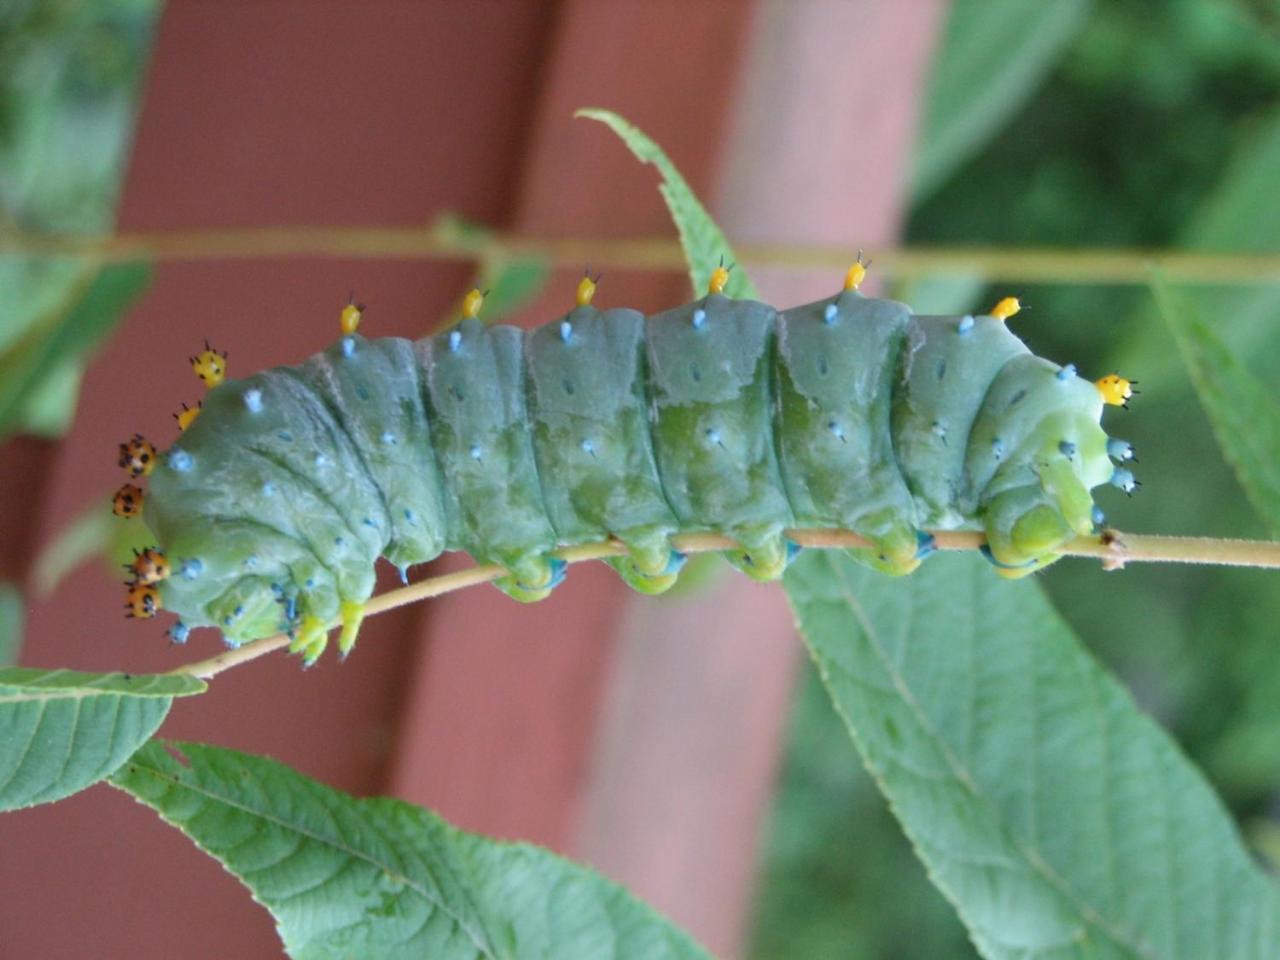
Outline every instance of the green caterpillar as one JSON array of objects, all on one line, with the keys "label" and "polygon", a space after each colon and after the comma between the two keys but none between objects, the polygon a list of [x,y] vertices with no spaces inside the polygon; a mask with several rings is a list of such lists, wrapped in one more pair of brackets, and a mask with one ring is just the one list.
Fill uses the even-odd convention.
[{"label": "green caterpillar", "polygon": [[[1105,402],[1123,404],[1133,391],[1115,376],[1092,383],[1031,353],[1004,323],[1019,307],[1010,297],[985,316],[917,317],[902,303],[865,297],[856,290],[866,270],[858,262],[837,295],[781,312],[763,303],[723,296],[728,271],[717,269],[705,298],[653,316],[592,306],[595,284],[584,277],[575,310],[530,333],[477,320],[482,296],[473,290],[455,329],[420,341],[358,336],[361,307],[343,310],[341,340],[303,363],[224,382],[225,356],[207,348],[192,364],[211,389],[202,408],[178,415],[185,432],[162,454],[138,437],[121,448],[123,466],[152,478],[143,513],[160,547],[138,556],[127,609],[147,617],[162,606],[180,615],[169,636],[182,643],[193,626],[218,626],[230,645],[288,630],[309,664],[324,650],[328,624],[341,619],[340,651],[352,648],[380,555],[404,570],[453,549],[508,570],[497,586],[521,601],[541,600],[564,576],[564,562],[550,556],[555,547],[618,538],[630,553],[611,562],[630,586],[655,594],[675,582],[683,557],[670,546],[677,531],[716,531],[742,544],[727,559],[760,581],[779,578],[796,547],[783,534],[791,527],[844,527],[875,544],[854,553],[889,574],[909,574],[933,548],[929,529],[984,530],[987,554],[1000,574],[1019,577],[1052,562],[1064,543],[1101,522],[1089,490],[1107,481],[1130,492],[1137,481],[1113,461],[1132,457],[1130,445],[1108,438],[1098,423]],[[117,495],[117,512],[137,513],[142,491],[129,485]]]}]

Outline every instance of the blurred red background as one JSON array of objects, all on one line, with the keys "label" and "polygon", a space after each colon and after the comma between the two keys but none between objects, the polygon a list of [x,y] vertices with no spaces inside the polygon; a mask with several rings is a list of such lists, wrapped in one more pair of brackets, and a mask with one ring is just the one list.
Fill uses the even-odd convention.
[{"label": "blurred red background", "polygon": [[[172,0],[161,19],[118,224],[121,232],[223,226],[425,224],[446,210],[492,226],[540,236],[643,236],[673,233],[653,179],[602,126],[571,118],[577,106],[619,110],[664,146],[736,241],[871,244],[893,241],[919,91],[944,0],[760,0],[563,0],[559,2],[346,2]],[[177,703],[162,733],[274,756],[344,791],[395,795],[429,806],[464,828],[539,842],[595,865],[684,925],[719,956],[741,955],[760,825],[768,806],[797,644],[781,590],[727,577],[689,600],[635,599],[603,568],[582,566],[547,603],[524,608],[483,587],[371,620],[348,663],[329,657],[305,674],[294,659],[276,655],[219,677],[206,696]],[[88,374],[74,431],[56,448],[26,441],[8,444],[1,490],[11,507],[0,518],[11,574],[97,495],[119,485],[114,446],[135,429],[168,444],[172,410],[200,393],[184,360],[206,337],[230,352],[232,374],[301,359],[335,335],[337,314],[351,289],[367,304],[368,335],[423,336],[451,307],[472,276],[465,264],[302,258],[161,263],[153,287]],[[7,957],[274,957],[281,952],[270,919],[220,867],[123,795],[100,785],[65,802],[0,817],[0,955]],[[217,649],[217,638],[196,633],[191,648],[169,649],[160,625],[117,620],[121,588],[96,565],[76,572],[54,597],[30,609],[24,664],[159,672]],[[652,311],[688,298],[686,277],[611,271],[598,299]],[[787,304],[824,293],[840,278],[759,271],[754,275],[766,298]],[[575,279],[565,273],[521,320],[537,324],[566,305]]]}]

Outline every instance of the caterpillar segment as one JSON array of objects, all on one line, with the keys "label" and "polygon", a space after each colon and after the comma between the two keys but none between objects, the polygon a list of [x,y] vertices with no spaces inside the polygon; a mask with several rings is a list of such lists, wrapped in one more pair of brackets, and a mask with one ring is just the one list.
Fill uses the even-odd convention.
[{"label": "caterpillar segment", "polygon": [[1101,524],[1090,490],[1105,483],[1132,490],[1129,444],[1107,437],[1098,423],[1104,404],[1127,401],[1132,387],[1116,376],[1091,384],[1066,367],[1035,357],[1005,325],[1020,304],[1006,297],[987,316],[917,317],[905,305],[860,294],[867,264],[859,257],[837,295],[787,310],[723,295],[730,267],[713,270],[706,297],[647,318],[635,310],[594,306],[597,279],[581,278],[571,311],[532,332],[481,322],[482,291],[469,292],[455,328],[422,340],[366,339],[357,332],[362,306],[347,304],[337,343],[295,367],[280,367],[214,386],[200,415],[158,459],[143,512],[173,573],[161,582],[131,586],[130,609],[162,605],[180,615],[169,636],[183,643],[192,627],[217,626],[231,645],[286,630],[307,665],[322,655],[331,623],[342,625],[337,647],[345,657],[355,643],[380,555],[402,570],[459,549],[507,571],[495,584],[518,601],[539,601],[565,577],[565,563],[551,555],[557,547],[617,538],[629,552],[608,562],[637,591],[658,594],[675,583],[685,558],[671,546],[677,532],[719,531],[742,545],[725,555],[734,566],[760,581],[778,578],[798,549],[786,529],[835,527],[853,530],[873,542],[854,556],[888,574],[910,574],[935,547],[928,529],[985,531],[988,559],[1002,576],[1021,577],[1054,561],[1067,541]]}]

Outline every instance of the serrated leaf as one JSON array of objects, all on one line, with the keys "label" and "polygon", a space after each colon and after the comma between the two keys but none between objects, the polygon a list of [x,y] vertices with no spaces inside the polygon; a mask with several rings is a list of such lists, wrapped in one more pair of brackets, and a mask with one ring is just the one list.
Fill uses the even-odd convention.
[{"label": "serrated leaf", "polygon": [[131,263],[105,267],[95,273],[86,274],[75,284],[68,287],[64,299],[43,319],[0,355],[0,439],[25,420],[33,419],[56,422],[60,417],[52,411],[36,411],[29,407],[33,397],[38,396],[48,377],[69,363],[82,363],[119,321],[124,311],[150,282],[151,268],[148,264]]},{"label": "serrated leaf", "polygon": [[457,830],[424,809],[390,798],[359,799],[328,788],[275,761],[206,745],[150,742],[110,780],[180,829],[240,879],[273,915],[288,954],[296,960],[360,957],[364,960],[431,957],[435,960],[491,958],[707,958],[689,938],[617,886],[587,870],[530,845],[500,843]]},{"label": "serrated leaf", "polygon": [[0,668],[0,812],[64,798],[108,776],[156,731],[169,709],[173,698],[204,692],[207,684],[193,677],[170,675],[95,674],[56,669]]},{"label": "serrated leaf", "polygon": [[936,884],[955,905],[980,951],[988,958],[1129,957],[1151,960],[1178,957],[1274,957],[1280,931],[1280,896],[1251,860],[1225,810],[1201,776],[1163,731],[1136,708],[1127,693],[1086,653],[1034,584],[1001,581],[978,556],[936,556],[910,577],[889,581],[842,555],[815,552],[801,556],[787,576],[787,588],[806,641],[842,717]]},{"label": "serrated leaf", "polygon": [[1274,534],[1280,536],[1280,407],[1274,395],[1235,358],[1215,331],[1206,323],[1190,299],[1176,296],[1166,284],[1156,280],[1151,287],[1166,324],[1173,334],[1227,461],[1232,465],[1247,497]]},{"label": "serrated leaf", "polygon": [[0,668],[16,661],[21,644],[24,618],[22,595],[16,586],[7,582],[0,581]]},{"label": "serrated leaf", "polygon": [[[706,291],[712,271],[723,261],[727,265],[737,264],[737,260],[727,239],[693,192],[684,178],[657,144],[643,132],[615,113],[604,109],[584,108],[575,112],[575,116],[603,122],[619,136],[637,159],[658,168],[663,181],[659,188],[677,227],[688,265],[695,295],[700,296]],[[724,294],[734,298],[758,298],[757,292],[741,265],[732,270]]]},{"label": "serrated leaf", "polygon": [[912,195],[918,204],[986,143],[1033,93],[1068,44],[1086,22],[1092,0],[958,0],[950,6],[945,31],[932,66],[925,100],[926,108],[913,164]]}]

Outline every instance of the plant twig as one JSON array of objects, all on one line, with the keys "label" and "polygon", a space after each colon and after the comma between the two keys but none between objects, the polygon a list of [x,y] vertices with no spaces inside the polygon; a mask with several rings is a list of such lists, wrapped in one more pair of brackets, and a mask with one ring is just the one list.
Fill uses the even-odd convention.
[{"label": "plant twig", "polygon": [[[433,225],[402,227],[340,227],[312,226],[174,230],[100,236],[52,235],[0,232],[0,255],[53,256],[93,255],[105,261],[149,260],[158,261],[293,257],[313,257],[470,260],[499,256],[541,257],[551,263],[580,269],[584,263],[615,270],[685,270],[684,254],[677,239],[660,237],[623,239],[534,237],[505,233],[474,234],[443,221]],[[899,279],[941,274],[972,275],[1009,282],[1034,283],[1146,284],[1155,268],[1170,282],[1223,284],[1280,283],[1280,254],[1191,252],[1172,250],[939,247],[896,249],[868,249],[880,271]],[[823,267],[842,272],[857,255],[856,247],[757,245],[737,245],[740,258],[754,265],[798,269]]]},{"label": "plant twig", "polygon": [[[1130,562],[1165,562],[1273,568],[1280,568],[1280,542],[1132,534],[1106,529],[1100,536],[1078,537],[1061,551],[1068,556],[1099,558],[1106,569],[1118,569]],[[369,616],[499,578],[505,571],[496,565],[480,565],[432,578],[373,597],[366,603],[365,614]],[[177,668],[170,672],[208,679],[224,671],[287,646],[291,639],[283,633]],[[870,546],[872,542],[857,534],[843,530],[795,529],[786,531],[786,536],[805,548],[845,548]],[[737,542],[723,535],[708,533],[686,533],[671,538],[674,548],[688,554],[738,548]],[[612,540],[559,549],[553,554],[570,563],[624,555],[628,549],[619,541]],[[938,531],[933,534],[939,550],[974,550],[985,544],[984,534],[974,531]]]}]

